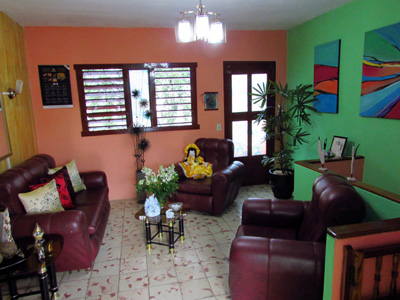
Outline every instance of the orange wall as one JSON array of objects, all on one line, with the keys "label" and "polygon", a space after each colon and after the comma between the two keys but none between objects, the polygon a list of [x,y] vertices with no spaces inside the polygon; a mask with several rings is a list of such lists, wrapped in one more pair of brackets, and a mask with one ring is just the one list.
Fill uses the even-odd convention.
[{"label": "orange wall", "polygon": [[[110,199],[123,199],[135,197],[135,172],[132,142],[128,134],[93,137],[81,137],[81,126],[79,105],[75,74],[73,64],[108,63],[182,62],[197,62],[197,87],[200,130],[195,130],[147,133],[151,143],[151,148],[146,154],[146,166],[157,169],[160,164],[167,165],[181,161],[184,155],[183,150],[187,144],[200,137],[224,137],[224,126],[221,132],[216,131],[217,123],[224,124],[223,95],[223,61],[277,61],[277,80],[286,81],[286,68],[287,36],[286,31],[227,31],[228,43],[221,45],[215,45],[199,42],[184,44],[175,43],[174,29],[99,28],[53,27],[25,27],[26,50],[39,152],[51,154],[55,157],[57,164],[65,163],[74,158],[81,171],[97,169],[103,170],[107,173],[110,189]],[[43,109],[38,74],[38,65],[54,65],[70,65],[70,70],[73,108],[57,109]],[[200,95],[206,91],[219,91],[218,103],[219,111],[204,111],[204,104]]]},{"label": "orange wall", "polygon": [[[334,253],[334,261],[333,280],[332,285],[333,287],[331,300],[340,300],[341,298],[340,292],[342,272],[343,272],[343,247],[346,245],[351,245],[356,250],[366,248],[370,248],[396,244],[400,243],[400,231],[395,231],[393,232],[389,232],[351,238],[339,240],[335,240]],[[371,299],[373,294],[375,267],[375,259],[365,259],[362,288],[363,299]],[[381,296],[388,295],[390,286],[392,263],[392,256],[384,256],[381,273],[380,294]],[[400,278],[398,278],[397,284],[400,285]]]}]

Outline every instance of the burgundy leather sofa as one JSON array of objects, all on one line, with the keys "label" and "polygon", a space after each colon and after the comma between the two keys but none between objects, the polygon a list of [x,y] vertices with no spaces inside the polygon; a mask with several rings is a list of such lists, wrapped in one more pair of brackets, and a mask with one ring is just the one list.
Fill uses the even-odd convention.
[{"label": "burgundy leather sofa", "polygon": [[9,208],[13,238],[30,237],[37,222],[46,234],[59,235],[63,237],[63,248],[55,264],[57,272],[88,268],[96,258],[104,235],[110,211],[110,205],[108,194],[107,178],[104,172],[97,171],[80,173],[82,180],[86,186],[87,190],[78,192],[73,200],[74,209],[51,213],[26,214],[23,206],[17,195],[29,191],[29,185],[38,184],[41,178],[46,176],[48,169],[56,166],[53,158],[45,154],[39,154],[12,168],[0,174],[0,205]]},{"label": "burgundy leather sofa", "polygon": [[198,180],[186,178],[182,169],[177,163],[175,167],[180,177],[178,185],[179,185],[178,193],[172,197],[172,201],[182,202],[190,204],[191,209],[194,210],[209,213],[213,215],[220,215],[237,197],[242,181],[244,173],[244,164],[238,161],[234,161],[234,145],[232,141],[227,139],[205,138],[200,138],[195,141],[200,150],[200,156],[204,158],[205,162],[210,162],[213,166],[213,176]]},{"label": "burgundy leather sofa", "polygon": [[312,202],[288,200],[248,199],[243,203],[242,222],[232,243],[230,257],[229,283],[232,299],[239,300],[265,300],[321,300],[323,295],[324,266],[326,233],[328,227],[362,222],[365,216],[365,206],[362,198],[345,178],[339,175],[331,174],[325,174],[317,178],[313,186]]}]

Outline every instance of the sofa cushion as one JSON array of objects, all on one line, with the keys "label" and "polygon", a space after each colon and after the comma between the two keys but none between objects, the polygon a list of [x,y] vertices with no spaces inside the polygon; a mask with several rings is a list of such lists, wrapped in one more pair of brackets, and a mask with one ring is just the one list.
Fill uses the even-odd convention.
[{"label": "sofa cushion", "polygon": [[[78,191],[86,190],[86,187],[83,182],[79,174],[79,172],[76,165],[75,160],[73,160],[64,166],[67,168],[75,193],[76,192],[80,192]],[[55,173],[63,168],[63,165],[62,167],[58,167],[53,169],[49,169],[48,172],[49,175],[55,174]]]},{"label": "sofa cushion", "polygon": [[276,239],[276,238],[280,239],[295,240],[297,239],[297,233],[296,229],[286,228],[277,228],[260,226],[252,225],[242,225],[238,228],[236,236],[249,236],[262,237],[272,239]]},{"label": "sofa cushion", "polygon": [[86,217],[88,226],[88,231],[90,235],[94,234],[101,220],[102,213],[104,209],[108,202],[108,187],[100,188],[86,190],[82,191],[76,194],[74,204],[76,209],[83,211]]},{"label": "sofa cushion", "polygon": [[18,198],[19,197],[27,213],[55,212],[64,210],[61,203],[57,189],[56,182],[54,178],[53,180],[46,184],[42,187],[37,188],[37,189],[27,193],[22,193],[18,194]]},{"label": "sofa cushion", "polygon": [[180,180],[178,186],[179,186],[178,190],[178,194],[179,192],[183,192],[197,194],[211,195],[212,193],[211,185],[212,183],[211,177],[208,177],[203,179],[197,180],[187,178]]},{"label": "sofa cushion", "polygon": [[[68,187],[66,177],[69,179],[68,173],[67,173],[65,168],[66,176],[65,178],[64,176],[63,169],[53,175],[52,174],[53,179],[48,178],[44,178],[45,182],[37,185],[31,185],[28,187],[32,190],[35,190],[45,185],[49,182],[54,179],[56,182],[57,190],[59,194],[60,200],[63,207],[64,208],[71,208],[75,207],[73,205],[71,196]],[[72,189],[72,184],[71,187]]]}]

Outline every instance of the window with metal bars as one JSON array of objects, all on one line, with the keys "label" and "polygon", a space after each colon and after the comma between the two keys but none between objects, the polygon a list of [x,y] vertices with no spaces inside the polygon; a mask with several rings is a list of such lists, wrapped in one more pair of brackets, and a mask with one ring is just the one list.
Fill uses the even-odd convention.
[{"label": "window with metal bars", "polygon": [[[147,131],[198,129],[197,116],[196,63],[154,63],[150,64],[78,65],[74,66],[76,72],[82,123],[82,136],[122,133],[127,133],[131,125],[137,124],[146,127]],[[143,118],[144,111],[142,105],[143,101],[148,104],[146,110],[152,112],[152,117],[150,121]]]}]

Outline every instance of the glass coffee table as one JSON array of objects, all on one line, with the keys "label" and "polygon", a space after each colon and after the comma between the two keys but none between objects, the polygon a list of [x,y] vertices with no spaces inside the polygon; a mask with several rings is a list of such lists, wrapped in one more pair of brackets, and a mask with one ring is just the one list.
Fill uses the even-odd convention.
[{"label": "glass coffee table", "polygon": [[[169,210],[169,204],[175,203],[167,201],[165,205],[165,208],[161,210],[161,215],[156,217],[146,217],[144,207],[135,213],[135,218],[145,222],[146,246],[148,250],[152,249],[152,244],[156,244],[170,247],[169,248],[169,252],[174,254],[175,248],[175,243],[179,238],[182,242],[184,239],[184,217],[186,216],[186,212],[190,211],[190,205],[183,203],[181,209],[178,211],[174,212],[174,218],[167,218],[165,214],[165,209],[168,208]],[[168,243],[161,242],[156,240],[156,238],[162,238],[164,233],[168,233]],[[151,230],[151,226],[156,226],[157,232],[152,235]],[[179,226],[179,231],[175,231],[175,226],[177,223]]]},{"label": "glass coffee table", "polygon": [[[31,237],[16,239],[16,243],[23,253],[25,257],[19,257],[16,255],[10,259],[4,259],[0,266],[0,282],[8,282],[8,285],[11,299],[16,299],[37,294],[41,294],[42,299],[47,300],[59,298],[58,288],[56,276],[56,271],[54,267],[54,263],[61,251],[63,244],[63,240],[61,236],[55,235],[44,235],[44,242],[45,256],[43,260],[39,260],[34,248],[34,239]],[[39,281],[40,290],[21,294],[17,291],[17,280],[30,277],[37,277]],[[1,290],[0,292],[0,299],[2,299]]]}]

